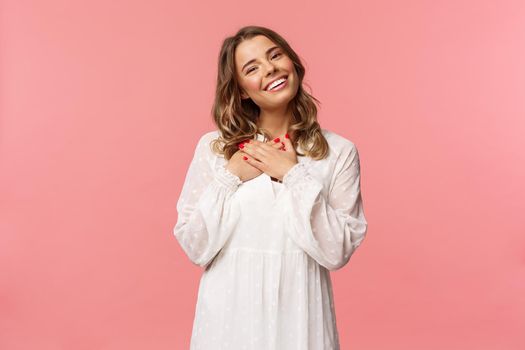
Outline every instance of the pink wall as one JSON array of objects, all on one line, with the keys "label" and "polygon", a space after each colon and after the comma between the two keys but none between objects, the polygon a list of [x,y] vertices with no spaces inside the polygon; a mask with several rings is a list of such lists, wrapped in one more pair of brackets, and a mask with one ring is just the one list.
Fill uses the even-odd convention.
[{"label": "pink wall", "polygon": [[368,238],[345,268],[333,273],[338,324],[343,349],[397,350],[416,349],[525,349],[525,300],[525,5],[524,1],[362,1],[320,2],[307,7],[301,2],[212,2],[181,5],[171,1],[39,1],[3,0],[0,5],[0,344],[1,350],[187,349],[201,270],[187,260],[171,232],[176,219],[175,204],[198,136],[214,128],[209,113],[213,96],[217,54],[222,39],[244,24],[260,24],[282,33],[306,62],[306,81],[323,104],[319,117],[322,126],[348,137],[359,146],[362,162],[362,187],[369,228]]}]

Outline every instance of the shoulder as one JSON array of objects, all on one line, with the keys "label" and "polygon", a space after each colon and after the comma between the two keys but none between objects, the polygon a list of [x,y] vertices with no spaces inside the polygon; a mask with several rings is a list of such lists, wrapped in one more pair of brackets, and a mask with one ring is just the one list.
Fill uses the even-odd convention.
[{"label": "shoulder", "polygon": [[218,158],[223,158],[223,156],[215,153],[212,146],[212,141],[218,139],[220,135],[218,130],[214,130],[210,131],[206,131],[200,136],[195,149],[195,153],[197,153],[201,156],[205,156],[209,159]]},{"label": "shoulder", "polygon": [[208,144],[209,145],[213,140],[218,138],[219,136],[219,131],[217,130],[211,130],[213,131],[208,131],[203,133],[200,137],[198,143],[200,145],[204,144]]},{"label": "shoulder", "polygon": [[360,158],[356,144],[348,138],[340,134],[326,129],[322,129],[324,135],[329,145],[329,158],[333,165],[333,176],[336,177],[343,171],[353,168],[353,170],[359,172],[360,166]]},{"label": "shoulder", "polygon": [[213,131],[208,131],[203,133],[200,137],[197,143],[197,148],[201,148],[201,151],[207,150],[205,151],[211,151],[211,142],[219,137],[219,131],[217,130],[211,130]]},{"label": "shoulder", "polygon": [[328,129],[322,128],[322,132],[329,145],[331,155],[338,157],[342,154],[346,154],[354,152],[357,152],[357,148],[355,143],[348,138],[340,134]]}]

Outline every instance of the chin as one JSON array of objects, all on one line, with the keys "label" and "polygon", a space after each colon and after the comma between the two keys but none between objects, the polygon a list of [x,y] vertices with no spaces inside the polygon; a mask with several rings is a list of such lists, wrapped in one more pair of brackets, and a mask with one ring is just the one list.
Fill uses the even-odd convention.
[{"label": "chin", "polygon": [[269,102],[270,103],[277,103],[288,102],[294,98],[296,93],[297,93],[297,88],[293,85],[289,86],[285,88],[287,90],[279,92],[275,92],[275,95],[270,95],[272,94],[265,93],[265,100]]}]

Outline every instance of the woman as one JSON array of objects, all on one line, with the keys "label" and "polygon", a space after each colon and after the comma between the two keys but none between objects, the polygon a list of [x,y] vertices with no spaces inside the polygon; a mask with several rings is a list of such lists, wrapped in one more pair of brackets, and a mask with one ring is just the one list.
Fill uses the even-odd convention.
[{"label": "woman", "polygon": [[339,349],[330,271],[343,267],[363,240],[367,230],[360,189],[360,166],[357,148],[350,140],[319,126],[314,99],[302,87],[305,70],[298,56],[280,35],[265,27],[247,26],[224,41],[219,57],[217,88],[213,114],[218,130],[206,133],[199,140],[177,205],[178,219],[173,231],[184,251],[192,262],[204,268],[199,288],[190,349],[262,349],[266,350],[311,349]]}]

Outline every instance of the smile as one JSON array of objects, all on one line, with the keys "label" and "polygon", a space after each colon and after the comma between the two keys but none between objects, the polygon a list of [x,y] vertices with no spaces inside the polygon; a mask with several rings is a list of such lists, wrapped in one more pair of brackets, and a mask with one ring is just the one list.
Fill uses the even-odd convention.
[{"label": "smile", "polygon": [[273,92],[282,90],[285,86],[286,87],[288,82],[287,77],[286,78],[282,78],[277,80],[271,84],[270,85],[266,91],[269,92]]}]

